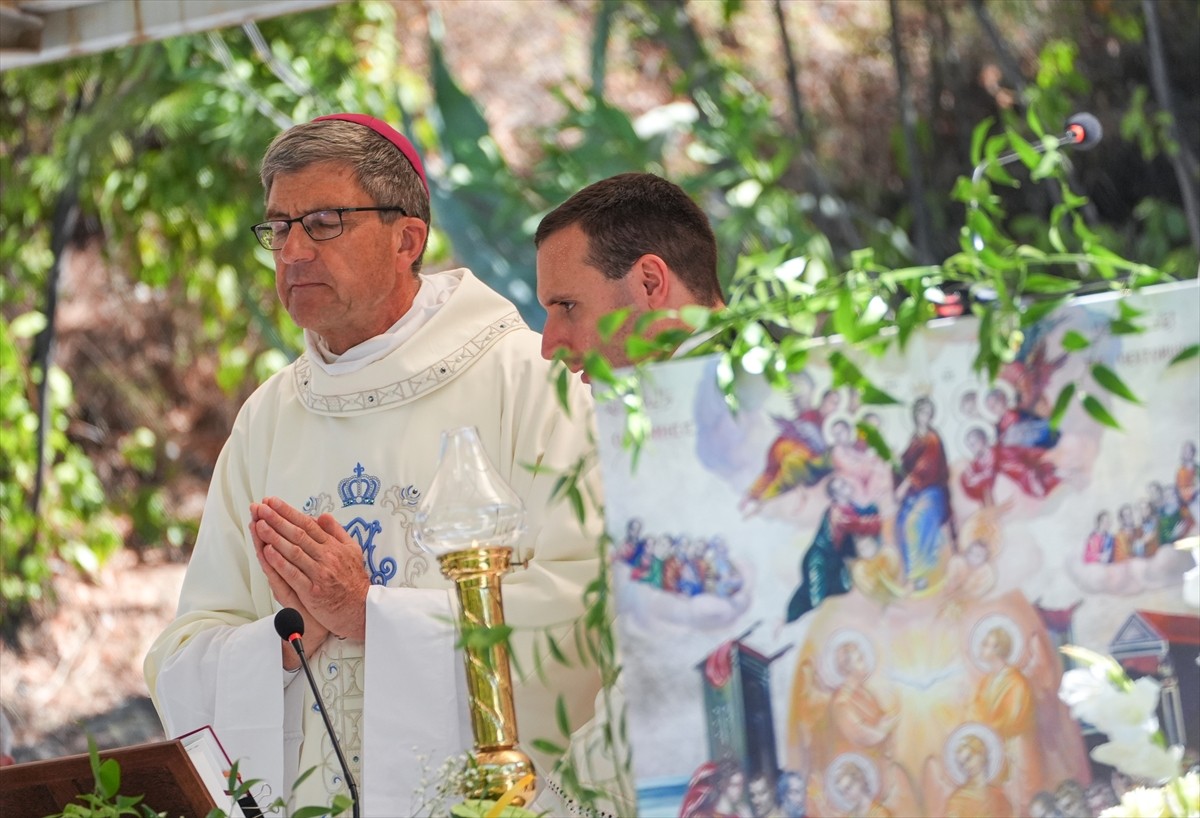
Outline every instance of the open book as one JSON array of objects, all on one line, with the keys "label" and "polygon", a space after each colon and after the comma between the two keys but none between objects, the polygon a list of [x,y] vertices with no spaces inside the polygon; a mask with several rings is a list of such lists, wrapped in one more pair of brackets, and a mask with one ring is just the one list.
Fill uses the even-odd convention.
[{"label": "open book", "polygon": [[[251,795],[244,794],[234,802],[229,787],[229,774],[233,765],[211,726],[205,726],[178,737],[196,770],[212,796],[214,802],[232,818],[261,818],[262,813]],[[240,784],[243,778],[239,771],[237,780]]]}]

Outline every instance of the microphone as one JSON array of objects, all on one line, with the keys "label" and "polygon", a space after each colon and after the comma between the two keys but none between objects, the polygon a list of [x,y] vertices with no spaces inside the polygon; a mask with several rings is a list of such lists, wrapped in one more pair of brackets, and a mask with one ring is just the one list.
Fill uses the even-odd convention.
[{"label": "microphone", "polygon": [[[1095,116],[1087,112],[1080,112],[1067,119],[1067,127],[1063,135],[1059,137],[1054,147],[1070,146],[1081,150],[1091,150],[1102,139],[1103,131],[1101,124]],[[972,178],[972,183],[978,182],[989,165],[1007,165],[1019,158],[1019,153],[1011,152],[999,156],[992,160],[984,160],[974,167]],[[1035,153],[1043,153],[1050,147],[1044,142],[1032,146]]]},{"label": "microphone", "polygon": [[352,801],[353,818],[360,818],[359,796],[355,780],[351,773],[328,715],[327,710],[312,673],[304,651],[301,638],[304,631],[304,617],[296,610],[290,607],[281,609],[274,618],[274,626],[281,639],[290,643],[296,651],[322,716],[328,734],[348,787]]},{"label": "microphone", "polygon": [[[1098,119],[1089,112],[1081,112],[1069,117],[1065,132],[1053,143],[1054,147],[1072,147],[1082,150],[1090,150],[1098,144],[1103,135],[1103,129]],[[1001,166],[1008,164],[1020,158],[1017,152],[1009,152],[990,160],[986,159],[974,167],[971,179],[973,185],[979,182],[987,168],[992,165]],[[977,251],[983,250],[983,238],[976,232],[972,232],[972,244]],[[1032,146],[1034,153],[1044,153],[1050,147],[1045,141]],[[972,208],[979,206],[977,200],[972,200]]]}]

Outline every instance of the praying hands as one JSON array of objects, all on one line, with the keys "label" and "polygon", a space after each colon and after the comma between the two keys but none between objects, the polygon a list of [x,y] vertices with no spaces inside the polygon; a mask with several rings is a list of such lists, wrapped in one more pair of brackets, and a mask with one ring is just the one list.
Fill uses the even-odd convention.
[{"label": "praying hands", "polygon": [[[277,601],[300,612],[305,622],[305,644],[310,652],[315,652],[329,635],[361,641],[365,639],[365,604],[369,582],[363,570],[362,550],[331,514],[325,514],[313,519],[275,496],[250,505],[251,520],[249,527],[259,564]],[[291,650],[284,650],[284,666],[292,670],[299,666],[298,659]]]}]

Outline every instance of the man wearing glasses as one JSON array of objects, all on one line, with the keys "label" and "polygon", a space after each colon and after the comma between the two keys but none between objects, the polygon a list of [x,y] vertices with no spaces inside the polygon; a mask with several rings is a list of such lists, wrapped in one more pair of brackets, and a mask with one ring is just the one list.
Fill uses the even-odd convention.
[{"label": "man wearing glasses", "polygon": [[[423,777],[472,743],[460,661],[455,651],[453,588],[412,536],[415,507],[434,476],[442,430],[474,425],[495,465],[525,502],[531,561],[505,579],[505,606],[519,665],[533,677],[532,646],[538,629],[570,622],[582,612],[583,587],[597,575],[595,530],[583,530],[566,504],[549,501],[554,480],[586,451],[590,399],[572,384],[569,417],[559,406],[537,335],[524,324],[514,306],[465,270],[420,274],[430,219],[429,191],[421,161],[409,141],[383,122],[360,114],[335,114],[293,127],[274,139],[261,164],[267,219],[252,228],[257,240],[274,255],[277,295],[306,338],[304,354],[261,386],[243,406],[216,466],[176,617],[145,658],[146,679],[168,734],[174,737],[210,723],[244,776],[264,779],[259,804],[290,795],[291,808],[328,805],[343,788],[342,774],[294,652],[274,631],[273,616],[282,607],[296,608],[305,620],[304,644],[363,801],[364,815],[415,815]],[[515,680],[519,735],[543,772],[551,767],[532,745],[534,738],[555,738],[555,698],[563,693],[574,724],[587,719],[599,681],[593,671],[547,664],[547,679]],[[312,767],[316,771],[293,789],[294,780]]]}]

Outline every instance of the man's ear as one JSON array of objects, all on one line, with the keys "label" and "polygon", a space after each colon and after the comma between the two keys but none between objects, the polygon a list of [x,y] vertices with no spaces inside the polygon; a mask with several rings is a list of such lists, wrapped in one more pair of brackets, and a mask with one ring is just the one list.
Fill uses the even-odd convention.
[{"label": "man's ear", "polygon": [[429,229],[426,223],[416,217],[400,217],[396,223],[396,229],[399,233],[397,251],[397,266],[410,272],[413,265],[421,254],[425,246]]},{"label": "man's ear", "polygon": [[670,305],[673,285],[672,274],[665,261],[655,254],[645,254],[636,261],[631,274],[636,276],[637,294],[644,299],[645,306],[650,310],[667,309]]}]

